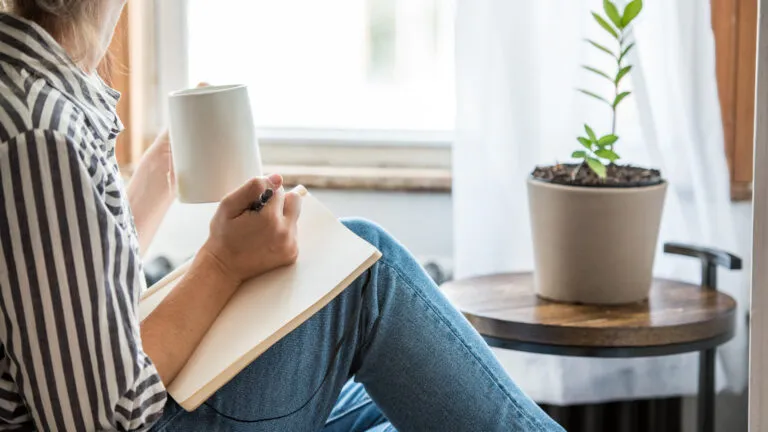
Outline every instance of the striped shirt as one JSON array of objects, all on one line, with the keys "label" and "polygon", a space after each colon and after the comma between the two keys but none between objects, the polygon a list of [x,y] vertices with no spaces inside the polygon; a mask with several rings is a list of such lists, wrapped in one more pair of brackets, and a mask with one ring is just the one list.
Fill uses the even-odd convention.
[{"label": "striped shirt", "polygon": [[137,236],[115,158],[115,139],[122,127],[115,110],[119,95],[95,75],[88,75],[75,66],[55,40],[36,24],[5,14],[0,16],[0,430],[147,430],[161,415],[167,394],[152,363],[142,348],[137,310],[139,296],[145,287]]}]

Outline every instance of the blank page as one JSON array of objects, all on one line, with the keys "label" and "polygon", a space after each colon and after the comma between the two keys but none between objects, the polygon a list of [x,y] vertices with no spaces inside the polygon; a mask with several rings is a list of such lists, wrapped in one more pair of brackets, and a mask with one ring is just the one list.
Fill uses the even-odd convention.
[{"label": "blank page", "polygon": [[[168,389],[174,400],[187,410],[194,410],[222,386],[276,342],[309,318],[339,294],[382,255],[375,247],[358,237],[339,222],[336,217],[311,195],[303,197],[302,211],[298,223],[299,258],[294,265],[278,269],[248,281],[241,287],[224,308],[184,367]],[[141,320],[149,315],[173,288],[187,267],[181,267],[150,290],[140,303]]]}]

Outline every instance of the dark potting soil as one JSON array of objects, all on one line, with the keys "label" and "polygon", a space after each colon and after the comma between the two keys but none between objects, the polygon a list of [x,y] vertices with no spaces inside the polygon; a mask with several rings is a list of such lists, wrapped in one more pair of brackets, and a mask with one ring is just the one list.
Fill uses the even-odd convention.
[{"label": "dark potting soil", "polygon": [[655,169],[650,169],[625,165],[616,165],[612,164],[607,166],[607,176],[604,180],[599,177],[585,164],[562,164],[536,167],[532,174],[534,179],[562,185],[592,187],[637,187],[657,185],[663,182],[660,171]]}]

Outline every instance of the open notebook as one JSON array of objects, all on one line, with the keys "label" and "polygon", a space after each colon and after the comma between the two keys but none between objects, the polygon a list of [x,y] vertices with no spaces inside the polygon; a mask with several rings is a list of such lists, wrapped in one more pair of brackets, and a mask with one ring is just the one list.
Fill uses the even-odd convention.
[{"label": "open notebook", "polygon": [[[216,391],[270,347],[326,305],[380,258],[381,254],[375,247],[358,237],[339,222],[336,217],[305,189],[300,188],[304,195],[302,209],[298,224],[299,257],[295,265],[277,269],[246,282],[229,301],[180,372],[167,389],[176,402],[189,411],[196,409]],[[145,319],[173,289],[188,267],[187,262],[144,293],[139,306],[140,320]]]}]

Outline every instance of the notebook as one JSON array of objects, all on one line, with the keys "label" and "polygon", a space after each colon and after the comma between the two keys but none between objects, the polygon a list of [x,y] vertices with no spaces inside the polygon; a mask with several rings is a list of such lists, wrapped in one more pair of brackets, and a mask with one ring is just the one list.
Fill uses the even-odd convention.
[{"label": "notebook", "polygon": [[[245,282],[223,309],[173,382],[167,388],[169,395],[187,411],[194,410],[265,351],[325,306],[382,256],[376,248],[347,229],[336,217],[305,189],[300,188],[303,198],[302,210],[298,222],[298,234],[299,256],[295,264],[274,270]],[[188,262],[174,271],[144,293],[139,304],[140,319],[144,321],[173,289],[188,268]]]}]

